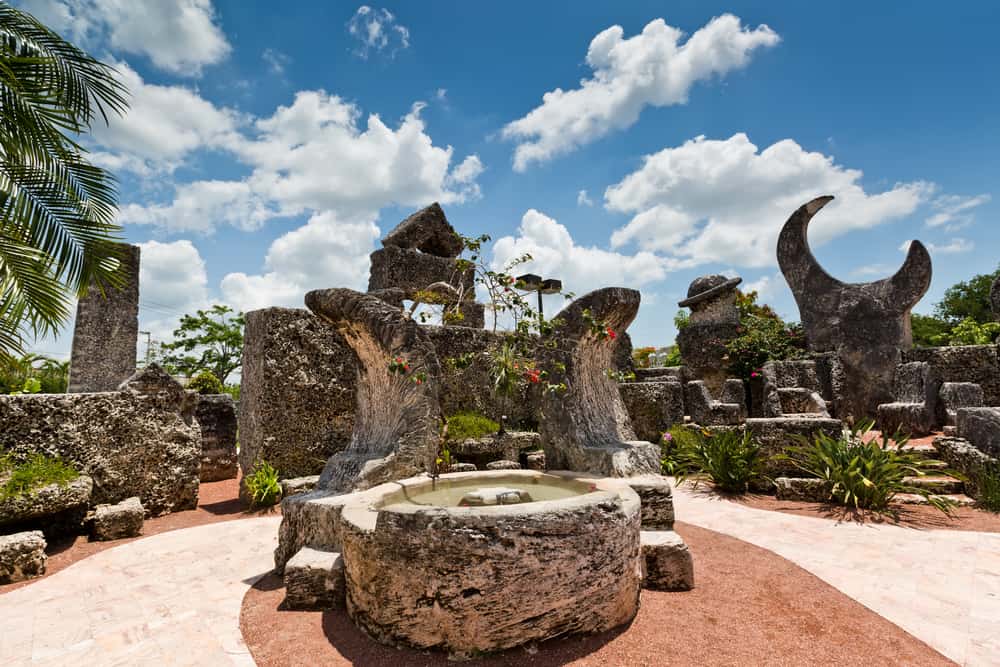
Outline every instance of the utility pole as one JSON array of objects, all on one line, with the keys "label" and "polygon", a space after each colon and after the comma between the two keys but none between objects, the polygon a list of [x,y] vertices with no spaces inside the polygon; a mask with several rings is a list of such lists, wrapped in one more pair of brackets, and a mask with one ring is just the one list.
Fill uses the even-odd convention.
[{"label": "utility pole", "polygon": [[151,361],[152,352],[151,349],[151,331],[139,331],[139,335],[145,335],[146,337],[145,365],[147,368]]}]

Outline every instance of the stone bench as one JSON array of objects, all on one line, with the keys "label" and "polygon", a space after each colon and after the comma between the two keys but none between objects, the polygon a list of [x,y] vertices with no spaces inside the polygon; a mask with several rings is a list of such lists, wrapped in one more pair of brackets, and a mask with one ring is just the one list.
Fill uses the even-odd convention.
[{"label": "stone bench", "polygon": [[693,561],[689,550],[680,535],[672,531],[642,531],[640,535],[643,586],[648,589],[666,591],[681,591],[690,590],[694,585]]},{"label": "stone bench", "polygon": [[45,573],[47,557],[45,551],[47,545],[42,531],[28,531],[7,535],[0,536],[0,584],[9,584],[41,576]]},{"label": "stone bench", "polygon": [[117,504],[102,504],[97,506],[93,513],[93,520],[91,534],[92,539],[96,541],[107,541],[135,537],[142,534],[144,519],[144,509],[138,497],[131,497]]},{"label": "stone bench", "polygon": [[284,566],[284,580],[286,591],[283,607],[287,609],[300,610],[324,610],[344,607],[346,590],[343,558],[340,553],[305,547],[297,552]]},{"label": "stone bench", "polygon": [[0,501],[0,526],[40,527],[50,534],[66,532],[72,533],[79,530],[92,494],[93,482],[89,476],[82,475],[65,484],[52,484],[17,495]]}]

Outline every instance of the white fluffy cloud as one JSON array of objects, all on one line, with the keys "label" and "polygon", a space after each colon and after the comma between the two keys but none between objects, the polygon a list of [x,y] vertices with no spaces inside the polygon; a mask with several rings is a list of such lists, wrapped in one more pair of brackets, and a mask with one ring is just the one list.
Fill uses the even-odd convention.
[{"label": "white fluffy cloud", "polygon": [[408,28],[398,23],[395,16],[389,10],[382,8],[376,9],[362,4],[346,25],[348,33],[359,43],[354,53],[365,60],[373,53],[381,53],[390,58],[394,57],[398,51],[408,48],[410,34]]},{"label": "white fluffy cloud", "polygon": [[[167,340],[177,325],[182,314],[192,313],[210,305],[207,287],[207,275],[205,263],[195,245],[190,240],[179,240],[168,243],[152,241],[140,244],[141,254],[139,283],[140,305],[140,329],[151,332],[154,340]],[[140,353],[145,351],[140,345]]]},{"label": "white fluffy cloud", "polygon": [[991,197],[988,193],[975,196],[969,196],[949,195],[936,198],[931,204],[936,213],[927,218],[926,223],[929,227],[947,226],[947,228],[956,228],[968,225],[972,220],[971,210],[991,201]]},{"label": "white fluffy cloud", "polygon": [[593,200],[590,198],[586,189],[582,189],[578,191],[577,200],[577,206],[583,206],[592,207],[594,204]]},{"label": "white fluffy cloud", "polygon": [[244,311],[274,305],[302,307],[304,293],[311,289],[340,286],[366,290],[369,266],[368,257],[380,232],[374,221],[356,222],[341,222],[333,213],[322,213],[312,217],[305,226],[281,236],[272,243],[265,260],[265,272],[259,275],[248,275],[244,273],[230,273],[222,280],[221,289],[226,300]]},{"label": "white fluffy cloud", "polygon": [[566,91],[559,88],[544,94],[542,104],[503,129],[504,137],[518,141],[514,156],[514,170],[523,172],[532,162],[543,162],[600,138],[612,131],[627,128],[636,122],[643,108],[685,104],[693,84],[746,66],[754,50],[778,44],[779,36],[765,24],[752,29],[743,26],[739,18],[726,14],[713,19],[682,44],[683,32],[659,19],[649,22],[639,35],[623,40],[624,29],[616,24],[593,37],[585,59],[593,71],[592,78],[581,80],[579,88]]},{"label": "white fluffy cloud", "polygon": [[629,223],[612,233],[612,247],[619,248],[634,242],[642,250],[664,253],[678,267],[691,267],[714,261],[742,267],[758,267],[774,265],[776,239],[786,218],[802,204],[821,194],[833,194],[837,199],[825,208],[810,228],[810,241],[817,246],[848,231],[868,228],[911,213],[931,196],[935,187],[925,182],[900,183],[881,193],[867,194],[860,184],[862,172],[835,164],[832,158],[817,152],[808,152],[788,138],[759,151],[742,132],[724,140],[711,140],[701,137],[645,157],[641,167],[605,192],[606,207],[613,211],[634,214]]},{"label": "white fluffy cloud", "polygon": [[637,287],[664,279],[667,271],[666,263],[652,253],[644,251],[628,255],[598,248],[577,245],[564,225],[534,209],[530,209],[524,214],[516,235],[501,237],[493,245],[492,266],[498,270],[514,259],[526,253],[532,256],[533,260],[516,268],[518,272],[528,272],[562,280],[565,290],[581,295],[594,289],[606,286],[620,286]]},{"label": "white fluffy cloud", "polygon": [[156,67],[173,74],[184,76],[199,76],[203,66],[220,62],[230,54],[231,47],[217,22],[217,17],[211,0],[22,0],[19,5],[55,30],[89,47],[105,45],[115,51],[148,57]]},{"label": "white fluffy cloud", "polygon": [[[974,249],[975,244],[967,239],[957,237],[951,239],[948,243],[944,244],[929,243],[925,244],[929,253],[933,256],[939,254],[956,254],[968,252]],[[907,241],[900,245],[899,250],[904,253],[908,252],[912,241]]]},{"label": "white fluffy cloud", "polygon": [[110,116],[108,125],[98,121],[93,127],[92,138],[99,148],[95,161],[109,168],[130,170],[140,175],[171,171],[180,165],[186,156],[199,149],[231,147],[239,141],[238,129],[247,120],[234,110],[218,107],[201,97],[195,90],[182,86],[163,86],[146,83],[136,71],[124,63],[117,63],[120,78],[130,92],[130,108],[124,117]]},{"label": "white fluffy cloud", "polygon": [[279,214],[243,181],[197,181],[176,187],[173,200],[167,204],[153,204],[143,205],[132,203],[124,205],[119,209],[119,222],[123,224],[151,225],[168,232],[191,232],[210,233],[217,225],[225,223],[248,232],[257,229],[269,219]]}]

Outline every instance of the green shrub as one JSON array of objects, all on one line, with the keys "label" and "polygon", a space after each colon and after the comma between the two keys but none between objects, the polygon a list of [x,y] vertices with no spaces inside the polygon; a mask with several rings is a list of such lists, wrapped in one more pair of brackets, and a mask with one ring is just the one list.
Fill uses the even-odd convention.
[{"label": "green shrub", "polygon": [[996,462],[986,467],[977,480],[978,492],[977,505],[983,509],[996,513],[1000,513],[1000,462]]},{"label": "green shrub", "polygon": [[726,430],[716,432],[685,429],[688,433],[679,438],[671,458],[674,471],[680,483],[692,475],[707,475],[720,490],[729,493],[745,493],[751,482],[761,478],[764,460],[759,447],[748,431]]},{"label": "green shrub", "polygon": [[0,498],[7,498],[23,495],[50,484],[66,485],[80,475],[74,468],[57,457],[48,457],[40,453],[36,453],[29,456],[26,460],[19,462],[9,455],[0,456],[0,480],[4,480],[0,490]]},{"label": "green shrub", "polygon": [[223,387],[223,392],[230,395],[237,403],[240,399],[241,391],[241,384],[225,384]]},{"label": "green shrub", "polygon": [[447,435],[447,440],[459,441],[471,438],[478,438],[488,435],[497,433],[499,429],[499,423],[484,416],[470,412],[463,412],[448,417],[446,421]]},{"label": "green shrub", "polygon": [[196,391],[202,395],[225,393],[224,387],[222,383],[211,371],[203,370],[193,377],[187,385],[186,389]]},{"label": "green shrub", "polygon": [[251,474],[246,479],[245,483],[247,492],[249,496],[251,508],[272,506],[277,502],[281,492],[277,470],[272,465],[265,461],[258,461]]},{"label": "green shrub", "polygon": [[[790,448],[776,458],[790,463],[810,477],[827,480],[831,485],[831,501],[846,506],[892,514],[891,504],[896,494],[917,494],[926,498],[931,505],[947,514],[954,503],[906,481],[906,477],[918,477],[928,474],[930,462],[916,452],[905,447],[908,438],[898,433],[892,436],[883,434],[881,441],[873,438],[866,442],[865,434],[872,428],[872,422],[865,422],[835,438],[820,432],[811,440],[799,435],[799,445]],[[898,444],[890,449],[890,440]],[[958,473],[944,471],[954,476]]]}]

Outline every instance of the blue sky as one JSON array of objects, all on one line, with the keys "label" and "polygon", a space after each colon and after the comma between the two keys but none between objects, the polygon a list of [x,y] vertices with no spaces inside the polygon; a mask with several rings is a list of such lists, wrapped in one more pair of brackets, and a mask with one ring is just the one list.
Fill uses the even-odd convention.
[{"label": "blue sky", "polygon": [[[640,288],[644,302],[631,333],[636,344],[667,345],[673,337],[672,317],[692,278],[707,273],[737,273],[785,316],[797,320],[797,309],[776,267],[773,242],[787,214],[815,195],[838,195],[812,224],[813,249],[828,271],[846,281],[883,278],[901,265],[905,241],[916,237],[929,245],[934,263],[934,283],[916,311],[928,312],[948,285],[997,267],[998,205],[993,190],[1000,174],[999,89],[994,82],[1000,51],[994,32],[1000,18],[996,3],[927,3],[676,2],[535,3],[389,2],[366,6],[341,2],[252,3],[234,0],[24,0],[16,3],[100,57],[116,63],[134,95],[129,116],[97,131],[90,144],[95,159],[121,178],[122,221],[129,241],[143,244],[142,326],[162,339],[181,313],[218,301],[246,310],[271,305],[301,306],[306,289],[334,286],[366,287],[368,257],[382,235],[410,212],[438,198],[459,232],[493,235],[493,262],[531,251],[536,272],[559,278],[577,294],[610,284]],[[63,354],[69,334],[38,348]]]}]

